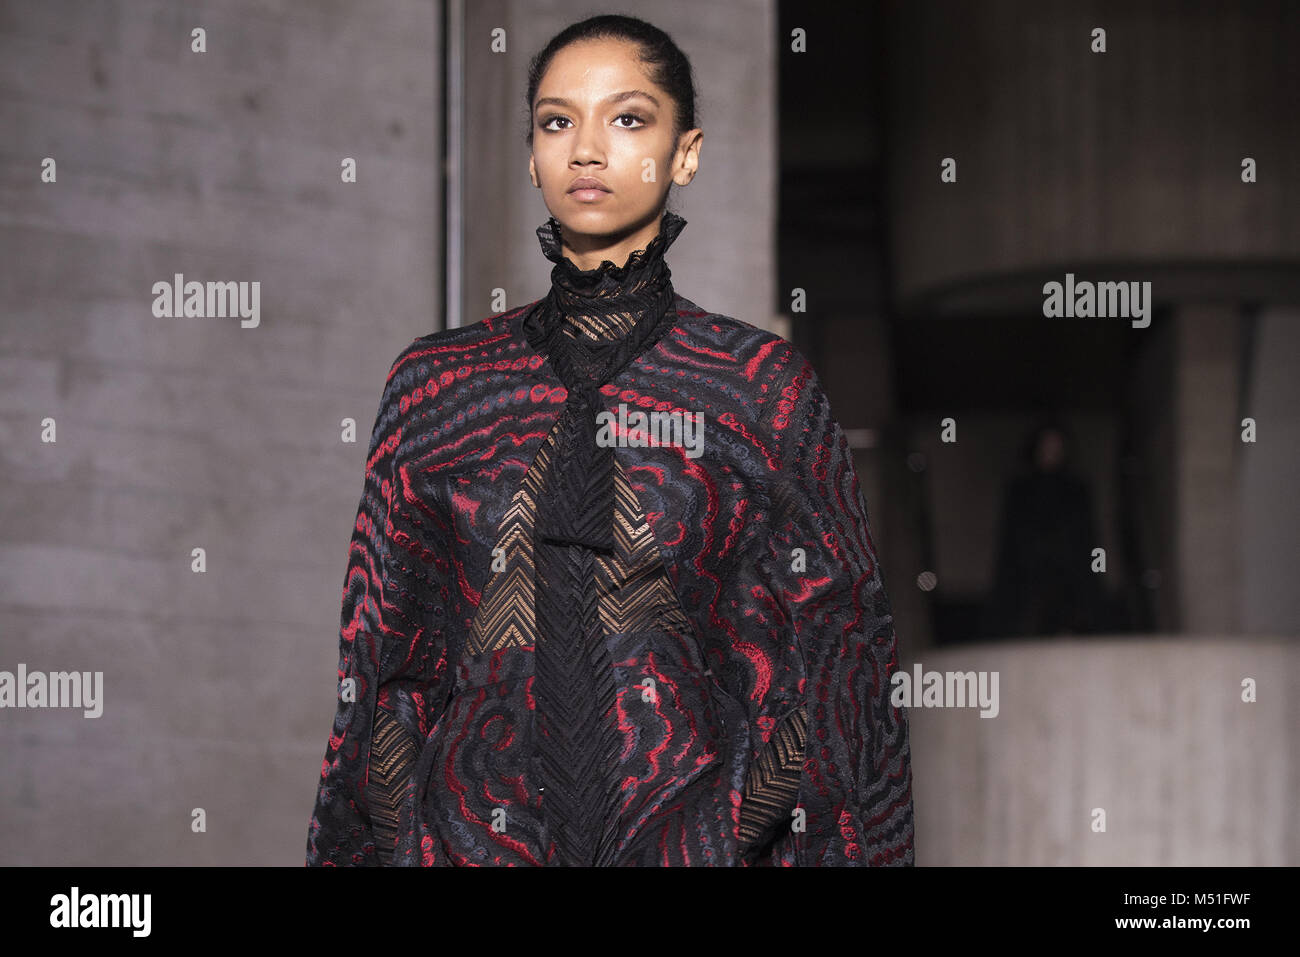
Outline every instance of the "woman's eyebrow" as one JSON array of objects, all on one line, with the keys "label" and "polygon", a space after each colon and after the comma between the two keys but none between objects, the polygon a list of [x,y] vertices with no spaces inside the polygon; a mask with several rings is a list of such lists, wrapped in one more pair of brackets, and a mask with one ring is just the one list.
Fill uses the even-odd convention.
[{"label": "woman's eyebrow", "polygon": [[[648,92],[640,90],[631,90],[613,94],[605,99],[604,103],[616,103],[637,97],[643,97],[653,103],[657,107],[661,106],[658,99]],[[573,107],[572,103],[566,99],[558,97],[544,97],[537,99],[536,107],[551,104],[564,107]]]}]

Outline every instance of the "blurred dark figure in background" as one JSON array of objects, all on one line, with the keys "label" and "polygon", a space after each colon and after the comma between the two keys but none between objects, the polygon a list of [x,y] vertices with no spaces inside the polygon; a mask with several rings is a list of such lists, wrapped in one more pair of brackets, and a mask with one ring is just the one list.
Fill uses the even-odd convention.
[{"label": "blurred dark figure in background", "polygon": [[1044,420],[1031,434],[1024,450],[1029,471],[1012,479],[1004,490],[994,586],[984,614],[983,633],[987,638],[1085,633],[1095,631],[1102,622],[1103,593],[1096,573],[1092,572],[1092,549],[1100,545],[1094,533],[1091,494],[1085,481],[1069,470],[1070,431],[1055,417]]}]

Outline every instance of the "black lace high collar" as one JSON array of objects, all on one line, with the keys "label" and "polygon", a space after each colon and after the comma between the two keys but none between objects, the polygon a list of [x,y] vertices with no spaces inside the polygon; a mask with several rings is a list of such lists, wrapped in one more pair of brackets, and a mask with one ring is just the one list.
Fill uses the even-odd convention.
[{"label": "black lace high collar", "polygon": [[666,210],[661,218],[660,231],[645,248],[633,251],[621,267],[607,258],[591,270],[582,270],[563,253],[560,223],[552,216],[536,230],[544,256],[555,264],[551,274],[552,286],[545,309],[539,310],[529,332],[535,346],[548,338],[552,324],[559,324],[570,337],[581,331],[591,340],[613,340],[621,338],[638,326],[640,320],[658,318],[646,315],[665,301],[671,301],[671,272],[664,258],[666,251],[687,223],[682,217]]},{"label": "black lace high collar", "polygon": [[675,321],[675,295],[663,254],[687,222],[682,217],[665,210],[657,236],[643,249],[634,251],[622,267],[606,259],[595,269],[581,270],[562,253],[559,222],[553,217],[536,230],[543,252],[553,263],[551,292],[525,321],[524,333],[535,350],[545,355],[568,392],[556,439],[556,455],[546,479],[547,491],[539,503],[537,533],[552,543],[584,545],[592,549],[613,550],[613,448],[597,445],[597,413],[603,409],[598,390],[665,334]]}]

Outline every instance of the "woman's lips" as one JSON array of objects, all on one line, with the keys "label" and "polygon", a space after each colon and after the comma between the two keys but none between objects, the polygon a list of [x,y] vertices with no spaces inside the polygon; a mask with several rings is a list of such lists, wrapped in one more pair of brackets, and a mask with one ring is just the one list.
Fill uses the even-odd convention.
[{"label": "woman's lips", "polygon": [[597,202],[604,196],[610,194],[608,188],[603,181],[593,176],[580,176],[573,180],[567,193],[578,201],[586,203]]}]

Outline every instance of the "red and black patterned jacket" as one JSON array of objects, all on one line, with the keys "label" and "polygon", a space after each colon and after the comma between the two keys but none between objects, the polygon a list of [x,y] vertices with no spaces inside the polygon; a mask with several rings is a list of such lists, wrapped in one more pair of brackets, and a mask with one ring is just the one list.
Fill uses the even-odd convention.
[{"label": "red and black patterned jacket", "polygon": [[[786,340],[749,324],[709,312],[677,294],[675,325],[600,391],[608,409],[702,413],[704,443],[696,458],[681,445],[617,447],[621,554],[606,564],[605,617],[619,700],[607,719],[616,723],[623,747],[613,777],[619,790],[619,865],[894,865],[914,863],[910,752],[906,712],[888,700],[898,656],[894,624],[850,451],[812,366]],[[528,624],[530,495],[567,393],[546,359],[529,345],[522,324],[541,299],[512,312],[413,340],[391,366],[371,438],[343,594],[337,707],[309,830],[308,865],[541,865],[555,863],[534,771],[533,637]]]}]

